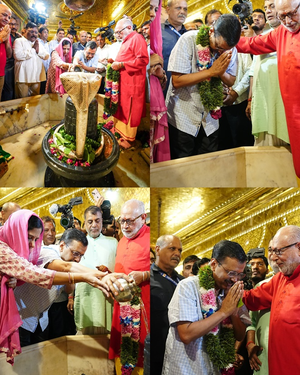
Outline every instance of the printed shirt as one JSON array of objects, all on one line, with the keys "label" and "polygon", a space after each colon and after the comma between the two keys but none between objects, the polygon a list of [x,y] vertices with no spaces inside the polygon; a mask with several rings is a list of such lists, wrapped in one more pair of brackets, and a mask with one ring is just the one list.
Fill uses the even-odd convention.
[{"label": "printed shirt", "polygon": [[[219,121],[212,118],[203,106],[199,92],[198,84],[191,86],[182,87],[177,89],[174,88],[171,79],[166,99],[166,105],[168,109],[168,122],[181,131],[196,137],[199,132],[201,123],[207,136],[215,132],[219,126]],[[197,56],[196,39],[198,31],[194,30],[184,34],[179,39],[171,53],[169,61],[168,70],[177,73],[188,74],[198,72],[197,61]],[[229,75],[236,76],[237,70],[237,53],[236,48],[233,48],[231,61],[226,71]]]}]

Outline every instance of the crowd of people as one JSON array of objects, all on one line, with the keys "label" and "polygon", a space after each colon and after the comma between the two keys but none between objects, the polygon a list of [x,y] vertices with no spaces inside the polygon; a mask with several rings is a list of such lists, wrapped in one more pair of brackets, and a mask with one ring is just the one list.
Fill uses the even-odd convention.
[{"label": "crowd of people", "polygon": [[[87,207],[84,213],[84,230],[81,226],[81,221],[75,218],[73,226],[65,230],[57,241],[55,221],[52,217],[46,216],[39,218],[33,211],[22,209],[16,202],[8,202],[3,205],[1,213],[2,225],[0,229],[0,278],[1,282],[0,321],[0,347],[7,357],[7,361],[13,364],[15,356],[21,352],[21,347],[61,336],[73,334],[110,334],[110,345],[109,358],[115,360],[116,374],[123,374],[123,369],[129,364],[122,358],[137,358],[130,365],[135,369],[143,368],[144,342],[149,331],[150,317],[150,261],[149,256],[150,228],[145,224],[147,216],[143,202],[134,199],[125,202],[122,206],[118,222],[111,214],[103,223],[102,210],[104,197],[100,197],[94,205]],[[124,288],[119,280],[124,278],[127,283],[135,282],[139,289],[137,297],[140,304],[139,319],[134,316],[137,331],[133,338],[136,344],[133,349],[124,344],[129,335],[124,339],[124,329],[120,322],[120,316],[124,318],[124,310],[120,310],[119,302],[115,299]],[[127,312],[131,307],[131,301],[122,304],[130,319],[132,315]]]},{"label": "crowd of people", "polygon": [[82,29],[77,35],[73,29],[66,30],[59,26],[53,39],[48,41],[50,29],[45,25],[38,25],[30,21],[19,32],[20,20],[13,15],[10,9],[5,4],[0,4],[0,101],[9,100],[47,93],[57,93],[62,96],[65,92],[59,76],[65,72],[81,71],[87,73],[98,74],[102,76],[101,84],[98,93],[105,94],[105,83],[108,64],[111,64],[112,69],[120,72],[118,93],[113,89],[116,102],[118,106],[115,116],[119,121],[116,130],[125,141],[134,141],[139,124],[146,113],[146,96],[149,103],[149,87],[146,83],[147,67],[149,60],[148,48],[150,31],[149,21],[145,21],[137,31],[130,17],[125,16],[116,23],[114,30],[114,34],[107,39],[104,32],[95,35]]},{"label": "crowd of people", "polygon": [[297,372],[299,359],[296,348],[299,332],[297,310],[300,298],[298,294],[300,265],[299,247],[300,243],[300,226],[288,225],[279,229],[269,243],[266,256],[263,248],[251,249],[246,255],[242,247],[236,242],[222,240],[214,246],[211,259],[206,258],[200,259],[195,255],[190,255],[184,259],[182,275],[178,274],[175,269],[181,260],[182,246],[180,238],[174,235],[163,235],[157,239],[155,251],[155,263],[152,264],[150,273],[151,323],[151,373],[159,375],[179,374],[183,375],[210,374],[273,375]]},{"label": "crowd of people", "polygon": [[296,73],[299,63],[298,49],[293,47],[291,53],[290,46],[297,46],[299,42],[300,13],[297,1],[265,0],[263,9],[254,9],[249,18],[239,18],[234,14],[223,14],[219,9],[212,9],[205,16],[205,20],[196,19],[192,22],[185,23],[188,13],[188,6],[186,0],[169,0],[164,10],[161,0],[150,0],[151,32],[151,56],[150,61],[151,97],[152,161],[156,162],[196,155],[243,146],[291,146],[296,174],[300,176],[299,164],[300,160],[297,144],[298,138],[298,106],[294,101],[298,78]]}]

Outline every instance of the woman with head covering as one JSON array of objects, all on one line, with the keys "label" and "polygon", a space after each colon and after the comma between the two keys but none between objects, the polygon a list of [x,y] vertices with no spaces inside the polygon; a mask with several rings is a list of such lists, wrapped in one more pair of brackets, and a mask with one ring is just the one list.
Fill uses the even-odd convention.
[{"label": "woman with head covering", "polygon": [[58,272],[42,268],[36,266],[40,252],[43,236],[43,224],[40,218],[33,211],[23,209],[15,212],[9,217],[0,231],[0,281],[1,285],[0,294],[0,352],[5,352],[7,356],[7,361],[13,364],[14,358],[21,350],[18,329],[22,324],[15,301],[14,292],[12,288],[8,287],[11,277],[46,288],[50,289],[52,285],[73,284],[79,282],[86,282],[101,289],[109,297],[107,285],[99,280],[106,274],[95,270],[85,273]]},{"label": "woman with head covering", "polygon": [[72,46],[71,41],[67,38],[63,38],[60,42],[58,46],[52,51],[51,56],[51,60],[47,75],[46,93],[58,93],[62,96],[66,92],[63,87],[60,79],[60,75],[64,72],[69,71],[72,66]]},{"label": "woman with head covering", "polygon": [[151,21],[150,28],[150,107],[150,162],[157,162],[170,160],[170,151],[168,125],[167,110],[162,89],[166,82],[166,76],[163,69],[162,46],[162,37],[160,20],[161,8],[162,7],[161,0],[150,0],[150,17]]}]

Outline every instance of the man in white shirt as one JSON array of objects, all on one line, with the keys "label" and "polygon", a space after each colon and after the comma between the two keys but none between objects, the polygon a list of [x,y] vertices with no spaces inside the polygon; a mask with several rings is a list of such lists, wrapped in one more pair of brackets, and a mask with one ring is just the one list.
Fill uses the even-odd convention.
[{"label": "man in white shirt", "polygon": [[17,98],[19,98],[36,95],[40,95],[40,82],[45,81],[46,79],[45,69],[43,64],[43,60],[47,60],[49,58],[49,54],[37,39],[38,33],[37,25],[29,21],[25,27],[25,33],[24,38],[19,38],[15,40],[13,47],[13,52],[15,60],[15,71],[16,93]]},{"label": "man in white shirt", "polygon": [[99,93],[104,94],[104,89],[105,81],[104,77],[106,76],[106,67],[108,63],[109,53],[111,45],[107,44],[106,43],[105,37],[104,37],[100,34],[99,33],[96,37],[96,42],[98,46],[97,50],[98,60],[97,72],[103,77],[99,91]]}]

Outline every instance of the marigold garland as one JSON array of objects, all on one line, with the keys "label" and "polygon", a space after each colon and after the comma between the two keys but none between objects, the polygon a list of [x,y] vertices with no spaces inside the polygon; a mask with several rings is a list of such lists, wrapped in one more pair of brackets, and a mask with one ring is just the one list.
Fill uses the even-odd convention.
[{"label": "marigold garland", "polygon": [[122,365],[121,370],[122,375],[130,375],[135,367],[138,361],[139,348],[140,330],[140,318],[141,314],[140,295],[140,288],[138,288],[138,294],[131,301],[127,302],[120,303],[120,315],[121,333],[122,337],[120,359]]},{"label": "marigold garland", "polygon": [[113,70],[110,63],[107,66],[106,79],[105,92],[104,105],[104,109],[103,118],[106,119],[111,116],[115,114],[118,108],[119,96],[119,81],[120,75],[119,71]]},{"label": "marigold garland", "polygon": [[[227,373],[232,368],[232,364],[235,360],[235,351],[234,347],[235,341],[232,323],[229,317],[221,322],[221,327],[217,326],[212,329],[209,333],[204,336],[205,347],[211,361],[223,373]],[[209,265],[199,269],[199,280],[202,311],[204,319],[208,317],[217,311],[217,299],[215,293],[215,282],[213,277],[213,273]]]},{"label": "marigold garland", "polygon": [[[213,77],[210,79],[206,80],[199,83],[199,93],[201,97],[201,100],[205,108],[210,112],[212,117],[216,119],[220,118],[222,115],[220,108],[223,104],[223,91],[221,79],[218,77]],[[198,56],[197,63],[199,71],[209,69],[212,65],[211,53],[210,51],[209,34],[210,26],[203,25],[199,30],[196,40],[197,52]]]}]

